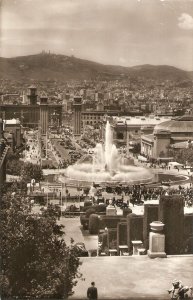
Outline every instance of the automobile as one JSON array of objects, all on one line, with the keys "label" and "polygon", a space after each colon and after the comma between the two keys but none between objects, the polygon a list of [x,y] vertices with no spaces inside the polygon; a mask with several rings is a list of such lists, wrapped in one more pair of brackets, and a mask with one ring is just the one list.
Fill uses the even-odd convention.
[{"label": "automobile", "polygon": [[187,169],[186,170],[188,169],[191,170],[192,169],[191,166],[185,165],[184,164],[183,169]]},{"label": "automobile", "polygon": [[77,247],[77,252],[79,257],[88,257],[89,256],[88,251],[87,251],[84,243],[83,242],[79,242],[75,244],[76,249]]}]

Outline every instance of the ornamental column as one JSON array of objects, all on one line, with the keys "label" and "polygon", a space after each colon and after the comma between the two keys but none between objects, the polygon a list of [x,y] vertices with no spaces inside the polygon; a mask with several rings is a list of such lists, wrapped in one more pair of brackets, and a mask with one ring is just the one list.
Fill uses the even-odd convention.
[{"label": "ornamental column", "polygon": [[165,248],[165,236],[162,232],[164,225],[162,222],[158,221],[155,221],[150,224],[151,230],[150,234],[149,235],[149,249],[147,253],[150,258],[158,258],[156,257],[164,258],[166,257]]}]

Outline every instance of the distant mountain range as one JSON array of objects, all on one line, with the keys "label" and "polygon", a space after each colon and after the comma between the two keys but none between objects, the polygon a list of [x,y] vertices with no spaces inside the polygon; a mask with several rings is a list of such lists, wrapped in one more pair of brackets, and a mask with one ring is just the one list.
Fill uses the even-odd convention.
[{"label": "distant mountain range", "polygon": [[132,77],[133,78],[141,77],[151,79],[180,81],[187,80],[193,80],[193,72],[185,71],[171,66],[163,65],[153,66],[155,65],[144,65],[131,67],[127,67],[107,65],[81,59],[71,56],[42,53],[40,54],[8,58],[0,58],[0,79],[21,80],[33,80],[38,81],[57,80],[61,81],[74,79],[75,80],[103,79],[124,78]]}]

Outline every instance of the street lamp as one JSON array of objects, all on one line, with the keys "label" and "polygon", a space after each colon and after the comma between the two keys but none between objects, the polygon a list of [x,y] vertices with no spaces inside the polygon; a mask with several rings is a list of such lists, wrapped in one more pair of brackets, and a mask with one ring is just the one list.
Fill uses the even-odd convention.
[{"label": "street lamp", "polygon": [[60,200],[61,204],[60,202],[61,206],[60,204],[61,210],[61,216],[62,218],[62,214],[63,200],[63,183],[61,183],[61,200],[60,198],[61,202]]}]

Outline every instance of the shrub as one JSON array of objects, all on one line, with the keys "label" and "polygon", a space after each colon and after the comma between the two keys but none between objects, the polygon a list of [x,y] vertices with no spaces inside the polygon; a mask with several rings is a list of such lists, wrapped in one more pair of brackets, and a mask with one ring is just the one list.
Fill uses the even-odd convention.
[{"label": "shrub", "polygon": [[90,206],[92,205],[81,207],[81,211],[86,212],[87,212],[88,209],[92,209],[95,211],[93,212],[99,213],[103,212],[104,214],[106,211],[106,205],[104,204],[105,205],[101,205],[95,204],[97,205],[94,205]]},{"label": "shrub", "polygon": [[88,209],[87,210],[85,214],[85,215],[88,219],[91,214],[95,214],[96,213],[96,209],[93,207],[92,207]]},{"label": "shrub", "polygon": [[100,225],[101,229],[106,228],[104,227],[111,228],[117,228],[117,224],[122,221],[126,221],[124,220],[126,219],[121,216],[101,216],[101,223]]},{"label": "shrub", "polygon": [[89,233],[92,234],[98,234],[99,230],[99,223],[100,221],[97,214],[91,214],[89,218]]},{"label": "shrub", "polygon": [[123,211],[123,217],[125,217],[129,214],[133,212],[132,211],[130,208],[124,208]]},{"label": "shrub", "polygon": [[84,202],[84,207],[88,207],[92,206],[92,202],[88,200]]},{"label": "shrub", "polygon": [[106,205],[104,204],[100,204],[102,205],[96,205],[93,207],[97,210],[95,211],[99,213],[102,212],[106,212]]},{"label": "shrub", "polygon": [[88,229],[89,219],[89,218],[84,215],[81,215],[80,218],[80,222],[83,227],[84,230],[87,230]]}]

